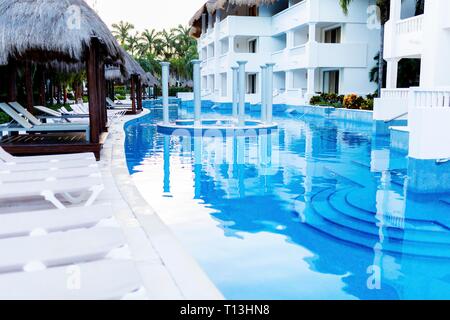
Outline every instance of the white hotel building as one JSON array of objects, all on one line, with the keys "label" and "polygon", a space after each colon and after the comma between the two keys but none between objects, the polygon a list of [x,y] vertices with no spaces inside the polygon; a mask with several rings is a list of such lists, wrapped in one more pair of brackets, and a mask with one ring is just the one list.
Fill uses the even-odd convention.
[{"label": "white hotel building", "polygon": [[369,81],[369,72],[376,64],[374,58],[379,51],[380,31],[370,25],[370,7],[376,0],[357,0],[352,3],[348,15],[343,14],[338,0],[284,0],[262,1],[259,6],[234,5],[232,0],[210,0],[198,11],[191,21],[193,33],[198,39],[198,47],[202,69],[202,99],[225,103],[232,101],[232,67],[240,60],[249,61],[246,67],[247,77],[247,101],[254,104],[260,102],[260,66],[269,62],[275,63],[274,84],[274,103],[281,103],[299,105],[309,102],[309,98],[318,92],[343,94],[354,93],[365,95],[376,91],[376,84]]}]

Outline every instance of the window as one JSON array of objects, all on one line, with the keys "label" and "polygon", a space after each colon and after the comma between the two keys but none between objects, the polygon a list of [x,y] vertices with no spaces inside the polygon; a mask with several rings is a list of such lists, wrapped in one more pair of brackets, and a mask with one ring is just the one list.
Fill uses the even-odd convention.
[{"label": "window", "polygon": [[336,28],[330,29],[325,31],[324,36],[324,43],[340,43],[341,41],[341,27]]},{"label": "window", "polygon": [[254,39],[249,41],[249,53],[256,53],[257,51],[257,39]]},{"label": "window", "polygon": [[335,70],[331,71],[325,71],[323,75],[324,82],[323,87],[324,94],[325,93],[330,93],[339,94],[339,70]]},{"label": "window", "polygon": [[249,74],[248,77],[248,81],[247,94],[256,94],[256,74]]}]

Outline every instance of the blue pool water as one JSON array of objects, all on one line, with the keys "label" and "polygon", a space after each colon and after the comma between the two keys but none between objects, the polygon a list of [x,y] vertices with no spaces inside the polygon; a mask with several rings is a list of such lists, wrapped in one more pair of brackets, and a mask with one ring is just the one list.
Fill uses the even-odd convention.
[{"label": "blue pool water", "polygon": [[[387,138],[373,138],[370,124],[332,120],[319,117],[311,117],[298,114],[279,114],[275,119],[281,129],[268,135],[243,138],[209,136],[202,139],[158,134],[155,125],[160,119],[159,115],[149,115],[126,124],[126,150],[129,169],[139,190],[196,259],[227,299],[450,299],[450,195],[435,195],[419,196],[405,192],[407,155],[391,151]],[[205,118],[224,117],[224,114],[210,113]],[[189,118],[189,111],[182,110],[182,118]]]}]

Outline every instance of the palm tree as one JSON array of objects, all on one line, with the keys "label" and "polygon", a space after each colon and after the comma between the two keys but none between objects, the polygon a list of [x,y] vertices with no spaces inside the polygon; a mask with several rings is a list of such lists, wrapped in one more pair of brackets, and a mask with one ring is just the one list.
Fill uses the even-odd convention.
[{"label": "palm tree", "polygon": [[140,45],[140,36],[138,32],[137,32],[133,35],[131,35],[127,37],[125,46],[123,47],[128,51],[129,51],[132,56],[135,56],[138,51],[139,51]]},{"label": "palm tree", "polygon": [[127,22],[121,21],[117,24],[112,24],[112,29],[113,27],[112,33],[116,38],[120,44],[121,46],[125,46],[128,38],[129,38],[129,33],[135,28],[133,24]]},{"label": "palm tree", "polygon": [[142,32],[141,37],[141,54],[144,55],[148,53],[152,54],[156,54],[157,45],[159,41],[158,34],[156,30],[154,29],[151,30],[147,29]]},{"label": "palm tree", "polygon": [[131,34],[134,29],[133,25],[127,22],[120,21],[119,24],[112,24],[113,32],[121,45],[137,60],[146,71],[156,74],[160,74],[161,70],[159,61],[170,61],[172,65],[171,70],[172,76],[178,80],[182,81],[192,79],[192,69],[191,60],[199,58],[198,57],[196,40],[189,35],[190,28],[180,25],[170,30],[163,30],[159,32],[153,29],[147,29],[140,33],[136,32]]},{"label": "palm tree", "polygon": [[[384,70],[385,63],[383,58],[384,56],[384,44],[385,24],[389,18],[390,0],[377,0],[376,3],[380,11],[380,22],[381,26],[380,31],[380,37],[381,37],[378,65],[378,81],[378,95],[381,96],[381,89],[383,86],[383,80]],[[345,14],[348,14],[350,3],[354,0],[339,0],[340,5],[343,10]]]}]

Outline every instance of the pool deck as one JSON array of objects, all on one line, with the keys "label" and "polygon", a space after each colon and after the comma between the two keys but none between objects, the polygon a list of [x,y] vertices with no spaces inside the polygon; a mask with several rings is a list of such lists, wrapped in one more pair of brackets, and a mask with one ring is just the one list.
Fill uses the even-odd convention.
[{"label": "pool deck", "polygon": [[111,127],[109,136],[103,148],[101,166],[107,194],[116,212],[116,217],[124,232],[134,260],[140,273],[149,299],[204,300],[221,300],[225,298],[207,276],[194,259],[185,249],[171,231],[162,221],[157,214],[141,195],[132,180],[127,168],[125,152],[125,139],[124,124],[132,119],[149,114],[147,109],[142,114],[135,116],[127,116]]},{"label": "pool deck", "polygon": [[[112,298],[111,286],[120,291],[127,289],[120,285],[115,287],[116,279],[129,280],[139,285],[139,289],[120,298],[134,300],[224,300],[223,296],[193,258],[176,238],[169,228],[161,221],[157,214],[143,198],[135,186],[127,169],[124,144],[125,140],[124,124],[129,120],[146,115],[150,111],[146,110],[139,115],[127,116],[111,126],[103,147],[99,164],[105,188],[93,205],[111,205],[115,221],[113,227],[119,227],[124,237],[119,240],[125,245],[117,256],[97,257],[97,262],[106,261],[100,259],[113,259],[126,260],[132,267],[127,273],[115,274],[105,273],[103,285],[94,288],[95,295],[83,290],[77,293],[66,288],[58,292],[58,288],[65,285],[66,279],[62,280],[52,273],[72,265],[71,261],[55,267],[44,268],[33,275],[24,269],[10,275],[0,272],[0,277],[7,277],[9,285],[14,288],[14,295],[5,291],[0,293],[2,298],[37,299],[49,299],[65,297],[69,299],[95,299]],[[13,213],[43,210],[54,210],[54,206],[39,198],[26,198],[16,201],[0,200],[0,213]],[[62,244],[48,241],[41,249],[47,251],[54,247],[59,250],[52,255],[64,256],[64,252],[59,251]],[[41,270],[47,276],[46,281],[56,286],[51,287],[38,285]],[[33,239],[24,236],[12,240],[17,241],[26,241],[26,248],[32,250]],[[93,270],[98,275],[106,271],[98,267]],[[76,244],[83,241],[72,238],[70,244]],[[75,264],[87,262],[81,256]],[[37,282],[25,281],[32,275]],[[90,229],[91,234],[99,231],[97,227]],[[0,239],[0,243],[10,240]],[[27,252],[30,256],[35,253]],[[67,270],[62,270],[64,275]]]}]

